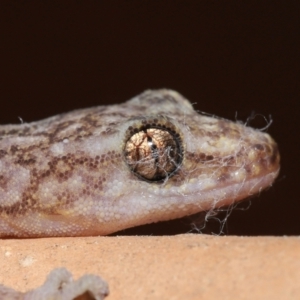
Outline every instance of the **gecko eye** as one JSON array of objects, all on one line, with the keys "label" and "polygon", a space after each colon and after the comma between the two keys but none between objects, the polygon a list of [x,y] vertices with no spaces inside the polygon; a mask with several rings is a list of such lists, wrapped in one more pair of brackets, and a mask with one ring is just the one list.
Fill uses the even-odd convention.
[{"label": "gecko eye", "polygon": [[182,162],[183,156],[182,145],[180,135],[171,129],[164,126],[152,126],[156,124],[141,126],[139,129],[131,127],[129,129],[129,138],[126,143],[124,151],[125,153],[125,159],[132,172],[137,176],[148,181],[162,181],[166,178],[172,176],[178,169]]}]

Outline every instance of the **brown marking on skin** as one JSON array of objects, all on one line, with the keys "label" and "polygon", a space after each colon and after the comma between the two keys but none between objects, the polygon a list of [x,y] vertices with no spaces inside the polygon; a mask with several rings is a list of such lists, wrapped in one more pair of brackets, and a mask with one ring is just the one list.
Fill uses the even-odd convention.
[{"label": "brown marking on skin", "polygon": [[[243,149],[234,155],[231,155],[227,157],[223,157],[218,153],[211,154],[186,152],[185,159],[191,162],[194,166],[201,164],[204,166],[210,166],[210,173],[219,174],[218,181],[225,181],[230,179],[229,175],[231,172],[228,168],[239,170],[242,167],[250,176],[252,173],[252,164],[243,163],[244,157],[247,156],[247,152],[251,150],[251,147],[247,150]],[[257,150],[261,154],[258,154],[257,161],[259,163],[261,171],[265,170],[267,171],[279,158],[278,152],[277,145],[273,143],[274,144],[263,145],[259,144],[253,145],[253,148]],[[207,170],[204,171],[207,172]]]},{"label": "brown marking on skin", "polygon": [[209,154],[208,155],[204,153],[200,152],[201,153],[196,153],[186,152],[186,159],[190,160],[196,163],[206,163],[215,159],[215,157],[213,155]]},{"label": "brown marking on skin", "polygon": [[31,134],[30,131],[30,127],[26,127],[18,133],[19,138],[20,137],[27,136]]},{"label": "brown marking on skin", "polygon": [[1,189],[6,190],[7,188],[7,186],[9,179],[5,176],[1,174],[0,177],[0,188],[3,188]]},{"label": "brown marking on skin", "polygon": [[2,159],[6,154],[7,156],[7,151],[0,149],[0,159]]},{"label": "brown marking on skin", "polygon": [[[70,194],[58,194],[57,199],[58,201],[54,207],[45,208],[44,205],[40,204],[38,199],[34,199],[32,195],[33,195],[39,190],[39,186],[43,183],[50,177],[55,178],[58,183],[61,184],[69,179],[79,167],[78,165],[84,166],[90,174],[101,172],[104,164],[100,162],[100,156],[92,157],[74,155],[69,153],[70,154],[59,157],[53,157],[48,163],[48,169],[37,170],[36,168],[29,167],[35,163],[20,157],[16,163],[23,165],[31,170],[30,185],[23,191],[22,200],[11,205],[3,206],[0,205],[0,212],[14,216],[26,215],[28,211],[33,212],[38,212],[46,214],[57,214],[57,211],[74,203],[76,198]],[[94,188],[98,191],[102,191],[105,186],[106,179],[102,176],[98,177],[90,176],[86,175],[87,187],[82,189],[82,195],[88,195],[88,196],[96,194],[90,187]],[[116,159],[120,159],[121,157],[113,151],[109,151],[101,156],[105,158],[105,162],[114,165],[117,163]],[[5,188],[9,180],[0,175],[0,187]],[[22,152],[23,157],[28,154],[27,149]],[[18,150],[19,154],[21,151],[19,148]],[[28,148],[32,150],[32,146]]]},{"label": "brown marking on skin", "polygon": [[[97,107],[75,111],[30,124],[8,125],[1,126],[0,131],[0,176],[0,236],[46,236],[106,234],[122,229],[146,223],[179,217],[197,212],[202,209],[215,208],[219,201],[224,201],[224,193],[218,191],[223,187],[242,182],[271,173],[273,174],[263,186],[259,184],[254,187],[258,191],[270,185],[279,168],[279,154],[275,143],[265,134],[226,120],[203,116],[196,113],[189,102],[176,92],[165,90],[148,91],[126,103],[117,106]],[[127,164],[124,155],[124,145],[132,135],[148,128],[159,128],[169,131],[173,137],[182,141],[179,145],[182,161],[174,173],[168,175],[159,182],[146,181],[136,176]],[[257,191],[249,188],[243,191],[244,183],[239,190],[233,191],[227,190],[225,194],[234,197],[244,197]],[[214,198],[205,199],[208,190]]]},{"label": "brown marking on skin", "polygon": [[233,126],[228,126],[228,121],[223,119],[219,119],[218,124],[218,126],[220,129],[221,134],[225,136],[230,135],[232,137],[234,137],[239,138],[241,134],[239,130]]},{"label": "brown marking on skin", "polygon": [[227,173],[223,173],[218,177],[218,181],[221,182],[225,182],[229,180],[230,179],[230,175]]},{"label": "brown marking on skin", "polygon": [[100,134],[104,136],[111,136],[119,132],[118,131],[118,130],[110,128],[105,129],[107,130],[101,132]]}]

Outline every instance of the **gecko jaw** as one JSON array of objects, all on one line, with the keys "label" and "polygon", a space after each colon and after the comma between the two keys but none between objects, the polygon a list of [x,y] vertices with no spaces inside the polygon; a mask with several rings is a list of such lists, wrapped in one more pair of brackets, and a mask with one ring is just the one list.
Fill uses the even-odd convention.
[{"label": "gecko jaw", "polygon": [[[218,208],[224,206],[229,206],[241,200],[246,199],[253,196],[258,194],[262,191],[272,186],[272,184],[279,173],[279,169],[275,171],[262,176],[249,179],[242,182],[228,183],[227,185],[216,187],[212,189],[206,189],[199,193],[206,201],[203,201],[202,206],[203,210],[209,210]],[[197,197],[197,193],[195,193],[193,197]]]}]

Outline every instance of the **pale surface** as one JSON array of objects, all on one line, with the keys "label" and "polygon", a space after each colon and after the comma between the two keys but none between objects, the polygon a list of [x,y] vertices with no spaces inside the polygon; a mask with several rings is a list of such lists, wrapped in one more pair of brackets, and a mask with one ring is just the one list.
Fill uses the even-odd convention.
[{"label": "pale surface", "polygon": [[169,237],[100,237],[78,238],[53,238],[18,240],[0,240],[0,283],[18,290],[23,291],[38,287],[44,282],[47,275],[53,268],[65,266],[76,279],[87,273],[98,275],[105,279],[109,284],[110,294],[107,299],[221,299],[278,299],[300,299],[300,238],[296,237],[220,237],[186,234]]}]

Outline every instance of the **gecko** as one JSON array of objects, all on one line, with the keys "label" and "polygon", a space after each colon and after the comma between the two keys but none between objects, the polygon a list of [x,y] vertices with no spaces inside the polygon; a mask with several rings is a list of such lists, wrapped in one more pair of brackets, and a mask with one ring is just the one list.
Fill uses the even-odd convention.
[{"label": "gecko", "polygon": [[[198,113],[189,101],[175,91],[164,89],[147,91],[122,104],[81,109],[36,122],[0,126],[0,237],[36,237],[106,235],[127,228],[143,224],[173,219],[203,211],[214,210],[222,206],[228,206],[257,193],[272,185],[280,170],[280,158],[277,145],[268,134],[246,126],[240,123]],[[108,293],[108,286],[99,276],[86,275],[75,282],[66,268],[52,270],[43,286],[23,294],[0,284],[0,299],[13,300],[42,300],[103,299]]]},{"label": "gecko", "polygon": [[228,206],[257,193],[272,185],[279,172],[280,166],[280,157],[277,145],[270,135],[242,124],[221,118],[198,113],[187,99],[176,91],[165,89],[147,91],[122,104],[102,106],[76,110],[35,122],[0,126],[0,237],[19,237],[84,236],[107,235],[128,228],[144,224],[174,219],[204,211],[214,210],[222,206]]}]

